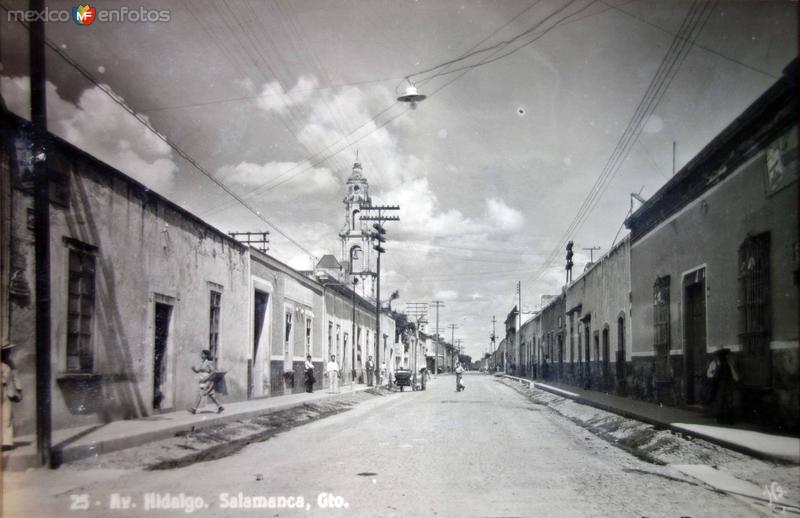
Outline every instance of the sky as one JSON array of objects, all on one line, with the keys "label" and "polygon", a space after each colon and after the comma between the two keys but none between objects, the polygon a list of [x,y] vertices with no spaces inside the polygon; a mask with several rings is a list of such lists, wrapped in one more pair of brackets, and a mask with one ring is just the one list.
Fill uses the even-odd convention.
[{"label": "sky", "polygon": [[[797,3],[789,1],[579,0],[381,0],[160,1],[92,3],[98,10],[126,7],[169,10],[168,23],[47,22],[47,38],[63,55],[47,51],[48,128],[225,231],[271,231],[270,254],[304,271],[326,252],[339,256],[346,181],[358,152],[374,203],[400,205],[400,222],[387,223],[388,253],[382,257],[382,293],[401,292],[393,307],[441,299],[440,329],[454,324],[467,354],[477,357],[488,351],[492,315],[501,323],[518,300],[518,281],[526,319],[540,304],[542,295],[558,293],[564,284],[563,239],[575,241],[576,278],[589,259],[588,247],[600,247],[595,258],[627,233],[621,224],[631,207],[631,192],[652,196],[679,169],[766,89],[797,54]],[[591,210],[573,232],[566,232],[607,163],[679,31],[686,20],[697,23],[667,90],[639,124],[639,136],[612,172]],[[29,116],[27,30],[3,11],[0,23],[0,86],[6,106],[22,116]],[[260,215],[245,208],[111,98],[111,93]],[[394,100],[412,81],[428,97],[414,109]],[[72,9],[72,2],[47,1],[49,9]],[[28,1],[1,0],[7,9],[22,9]],[[82,75],[63,56],[86,72],[102,89]],[[458,61],[465,53],[486,50]]]}]

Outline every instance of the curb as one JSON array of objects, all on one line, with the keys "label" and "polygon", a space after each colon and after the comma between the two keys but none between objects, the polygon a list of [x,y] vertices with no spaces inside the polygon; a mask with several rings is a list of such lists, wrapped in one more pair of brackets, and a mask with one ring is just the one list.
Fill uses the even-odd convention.
[{"label": "curb", "polygon": [[[358,390],[343,392],[307,401],[288,402],[267,408],[249,410],[236,413],[204,416],[196,422],[182,423],[149,432],[100,440],[86,444],[67,445],[62,446],[58,445],[53,446],[51,455],[53,466],[57,467],[66,462],[71,462],[97,455],[123,450],[159,440],[173,437],[179,432],[199,430],[234,421],[253,418],[310,404],[339,399],[355,394],[366,392],[368,388]],[[35,452],[15,455],[3,456],[2,471],[23,471],[28,469],[41,467]]]},{"label": "curb", "polygon": [[571,395],[565,391],[530,380],[502,374],[496,377],[505,378],[527,384],[536,388],[574,401],[578,403],[619,415],[626,418],[635,420],[649,424],[659,429],[666,429],[676,433],[697,438],[752,457],[786,465],[796,465],[800,463],[783,457],[771,455],[765,452],[754,450],[746,446],[700,432],[683,428],[678,426],[674,426],[670,423],[653,419],[633,412],[615,407],[585,398],[579,395]]}]

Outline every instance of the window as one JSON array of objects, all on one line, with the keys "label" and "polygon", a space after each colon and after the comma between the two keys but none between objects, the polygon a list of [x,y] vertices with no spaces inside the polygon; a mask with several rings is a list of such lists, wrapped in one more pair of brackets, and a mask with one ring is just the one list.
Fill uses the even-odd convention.
[{"label": "window", "polygon": [[746,238],[739,249],[738,269],[739,297],[738,305],[739,315],[739,334],[743,350],[743,383],[748,386],[763,387],[771,385],[769,347],[770,333],[769,286],[770,279],[769,256],[770,236],[768,232]]},{"label": "window", "polygon": [[285,324],[284,347],[284,359],[290,356],[291,350],[291,335],[293,324],[293,314],[291,309],[287,308],[285,315]]},{"label": "window", "polygon": [[306,350],[307,356],[312,354],[312,318],[306,318],[306,328],[305,332]]},{"label": "window", "polygon": [[616,362],[616,376],[619,381],[624,380],[625,376],[625,342],[624,317],[622,313],[618,316],[617,325],[617,331],[618,337],[617,341]]},{"label": "window", "polygon": [[92,372],[94,365],[94,358],[92,344],[92,333],[95,296],[95,255],[71,248],[69,254],[68,318],[66,362],[66,371],[71,372]]},{"label": "window", "polygon": [[329,321],[328,326],[327,342],[328,350],[328,356],[323,360],[328,361],[331,354],[335,354],[333,339],[333,326],[334,326],[333,322]]},{"label": "window", "polygon": [[336,362],[342,362],[341,353],[340,343],[341,335],[341,325],[337,324],[336,327],[336,332],[335,336],[336,344],[336,348],[334,353],[331,353],[336,355]]},{"label": "window", "polygon": [[221,293],[213,290],[210,290],[210,306],[209,329],[209,349],[211,352],[215,362],[217,361],[219,344],[219,328],[221,299]]},{"label": "window", "polygon": [[668,275],[657,278],[654,284],[653,293],[653,315],[656,380],[661,381],[668,380],[670,376],[669,360],[670,348],[670,278]]}]

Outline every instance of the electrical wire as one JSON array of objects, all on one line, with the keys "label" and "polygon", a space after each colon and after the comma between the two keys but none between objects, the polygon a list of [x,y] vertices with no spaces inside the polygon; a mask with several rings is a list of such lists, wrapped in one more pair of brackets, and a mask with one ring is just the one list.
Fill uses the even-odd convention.
[{"label": "electrical wire", "polygon": [[[86,79],[93,84],[158,138],[166,144],[182,158],[210,180],[254,215],[313,259],[315,255],[261,214],[261,212],[250,205],[238,195],[204,168],[187,153],[152,126],[148,119],[131,108],[117,95],[112,92],[110,88],[96,80],[93,75],[89,72],[49,39],[45,37],[45,45],[54,52]],[[17,20],[27,30],[31,29],[25,21]],[[8,12],[10,10],[4,5],[0,4],[0,8]]]},{"label": "electrical wire", "polygon": [[[707,2],[700,5],[696,0],[687,12],[680,29],[657,71],[621,137],[595,183],[580,207],[575,217],[550,254],[545,266],[533,277],[533,282],[537,281],[552,264],[560,252],[562,246],[571,234],[579,229],[599,199],[599,197],[608,185],[640,133],[644,123],[659,104],[682,62],[713,11],[714,4],[706,11]],[[688,38],[682,34],[687,32]],[[700,23],[704,16],[705,20]],[[699,24],[700,29],[696,30]]]}]

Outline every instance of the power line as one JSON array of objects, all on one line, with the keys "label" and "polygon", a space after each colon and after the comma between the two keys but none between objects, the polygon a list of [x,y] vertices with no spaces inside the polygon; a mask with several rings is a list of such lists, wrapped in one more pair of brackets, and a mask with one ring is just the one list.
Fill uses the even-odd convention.
[{"label": "power line", "polygon": [[[197,162],[187,153],[154,128],[146,118],[131,108],[119,97],[98,81],[84,68],[50,40],[45,38],[45,45],[81,74],[85,78],[97,87],[113,101],[131,115],[158,138],[164,142],[182,158],[252,213],[262,221],[270,226],[274,230],[311,257],[315,255],[262,215],[260,211],[251,206],[228,187],[217,179]],[[31,30],[28,24],[20,20],[20,24],[28,30]],[[10,10],[4,5],[0,4],[0,8],[8,12]]]},{"label": "power line", "polygon": [[[694,46],[726,60],[755,72],[769,77],[773,79],[779,79],[776,75],[760,69],[710,48],[693,42]],[[636,15],[625,10],[621,9],[621,5],[612,5],[603,0],[599,0],[604,4],[617,11],[627,16],[659,30],[665,33],[673,36],[677,36],[677,34],[667,29],[644,18]]]},{"label": "power line", "polygon": [[[313,156],[297,164],[281,174],[270,182],[248,194],[249,197],[259,195],[284,185],[300,175],[310,171],[347,148],[341,147],[316,161],[312,161]],[[551,30],[563,23],[568,18],[582,11],[599,0],[591,0],[593,1],[577,11],[562,18],[524,45],[529,45],[544,36]],[[469,71],[485,63],[481,62],[474,66],[467,67],[462,70],[450,71],[449,73],[461,72],[458,76],[442,85],[427,96],[430,98],[465,75]],[[408,108],[376,126],[366,134],[351,142],[350,145],[357,143],[398,118],[408,112],[410,108]],[[348,138],[369,124],[375,121],[399,103],[395,101],[363,124],[348,134]],[[227,208],[232,205],[217,206],[201,215],[206,216]],[[552,13],[536,24],[527,31],[535,30],[556,13]],[[308,161],[309,165],[294,174],[290,174]],[[419,84],[424,85],[434,77],[423,79]],[[340,142],[341,140],[331,144],[322,151],[327,150]],[[572,4],[577,0],[570,0],[564,7]],[[495,58],[494,53],[487,58],[487,60]],[[563,7],[555,12],[557,13],[563,11]],[[502,50],[502,47],[494,52]]]},{"label": "power line", "polygon": [[[695,1],[688,11],[680,28],[643,97],[640,101],[632,117],[595,183],[581,205],[575,217],[550,254],[545,267],[540,270],[533,280],[538,280],[544,272],[558,256],[562,245],[570,235],[580,227],[599,199],[600,195],[608,185],[640,133],[643,121],[650,116],[662,99],[680,65],[691,47],[687,48],[697,37],[710,16],[713,6],[705,14],[706,2],[698,9],[699,2]],[[702,17],[706,17],[699,30],[692,36]],[[683,33],[687,33],[689,37],[683,36]]]}]

